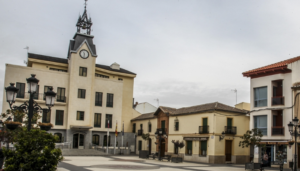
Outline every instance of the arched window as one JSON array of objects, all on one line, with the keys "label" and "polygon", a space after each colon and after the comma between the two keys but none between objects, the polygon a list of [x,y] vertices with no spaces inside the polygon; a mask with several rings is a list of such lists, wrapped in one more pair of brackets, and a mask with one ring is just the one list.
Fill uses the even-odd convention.
[{"label": "arched window", "polygon": [[93,135],[92,138],[92,144],[95,145],[99,145],[99,135]]},{"label": "arched window", "polygon": [[[104,135],[103,142],[103,146],[107,146],[107,135]],[[110,135],[108,138],[108,146],[110,146]]]},{"label": "arched window", "polygon": [[174,121],[174,125],[175,131],[179,131],[179,121],[177,117],[176,118]]},{"label": "arched window", "polygon": [[58,136],[59,138],[56,143],[61,143],[62,141],[62,134],[60,133],[55,133],[54,136]]},{"label": "arched window", "polygon": [[148,123],[148,132],[151,132],[152,128],[152,125],[150,121]]}]

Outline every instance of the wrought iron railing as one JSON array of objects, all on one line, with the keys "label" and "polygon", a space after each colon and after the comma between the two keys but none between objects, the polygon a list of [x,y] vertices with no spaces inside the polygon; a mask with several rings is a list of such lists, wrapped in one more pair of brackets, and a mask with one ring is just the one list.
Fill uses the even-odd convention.
[{"label": "wrought iron railing", "polygon": [[209,126],[199,126],[199,134],[205,134],[209,133]]},{"label": "wrought iron railing", "polygon": [[275,127],[277,126],[273,127],[272,128],[272,135],[284,135],[284,127],[278,126],[280,127]]},{"label": "wrought iron railing", "polygon": [[284,105],[284,96],[278,96],[276,97],[272,97],[272,105]]},{"label": "wrought iron railing", "polygon": [[231,126],[225,126],[225,132],[224,130],[225,134],[236,134],[237,130],[237,127]]},{"label": "wrought iron railing", "polygon": [[157,133],[162,135],[163,134],[167,134],[168,132],[167,133],[167,128],[157,128]]}]

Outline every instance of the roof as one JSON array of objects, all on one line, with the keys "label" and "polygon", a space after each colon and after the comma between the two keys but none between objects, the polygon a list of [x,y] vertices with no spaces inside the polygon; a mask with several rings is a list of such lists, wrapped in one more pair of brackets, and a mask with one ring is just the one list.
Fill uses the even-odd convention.
[{"label": "roof", "polygon": [[254,74],[256,74],[270,72],[277,70],[279,70],[283,71],[283,72],[288,70],[290,71],[287,67],[287,65],[296,61],[300,60],[300,56],[299,56],[292,58],[279,62],[262,67],[247,71],[242,73],[245,76],[249,77]]},{"label": "roof", "polygon": [[142,114],[141,115],[135,118],[131,119],[131,121],[143,120],[147,119],[151,119],[155,118],[154,113],[154,112],[150,113]]},{"label": "roof", "polygon": [[159,107],[158,111],[155,112],[156,116],[159,110],[161,110],[165,113],[169,113],[170,116],[189,114],[191,114],[203,112],[214,110],[220,111],[235,112],[233,113],[247,114],[247,112],[249,111],[240,109],[230,106],[217,102],[212,102],[214,103],[209,103],[195,106],[180,108],[177,109],[168,107],[162,107],[164,106]]},{"label": "roof", "polygon": [[[48,56],[44,55],[29,53],[28,54],[28,58],[30,58],[42,60],[55,62],[68,64],[68,59],[61,58]],[[111,71],[123,73],[136,75],[136,74],[130,71],[126,70],[122,68],[120,68],[120,70],[113,69],[109,66],[106,65],[96,64],[96,67],[99,68],[100,68]]]}]

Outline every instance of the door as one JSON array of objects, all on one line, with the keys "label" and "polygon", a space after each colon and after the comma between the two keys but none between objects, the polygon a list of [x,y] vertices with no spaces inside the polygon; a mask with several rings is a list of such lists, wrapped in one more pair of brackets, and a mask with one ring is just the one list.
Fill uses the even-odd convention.
[{"label": "door", "polygon": [[163,138],[161,141],[161,148],[160,153],[161,157],[164,157],[165,155],[165,141]]},{"label": "door", "polygon": [[207,124],[207,118],[203,118],[203,133],[208,133]]},{"label": "door", "polygon": [[148,141],[149,145],[148,143],[149,149],[148,147],[149,151],[149,154],[151,154],[152,148],[151,150],[152,143],[152,139],[149,138],[149,143]]},{"label": "door", "polygon": [[164,130],[165,126],[165,121],[161,121],[161,128],[163,128]]},{"label": "door", "polygon": [[230,140],[226,140],[225,143],[225,156],[226,160],[224,161],[228,161],[231,162],[232,148],[232,141]]},{"label": "door", "polygon": [[77,134],[79,133],[73,135],[73,148],[76,149],[84,149],[84,135],[82,134]]},{"label": "door", "polygon": [[141,151],[142,149],[142,141],[138,141],[138,151]]},{"label": "door", "polygon": [[227,130],[226,130],[228,134],[229,132],[229,135],[232,131],[232,118],[227,118]]},{"label": "door", "polygon": [[300,156],[299,158],[300,150],[300,144],[298,144],[298,161],[297,165],[298,163],[298,168],[300,168]]}]

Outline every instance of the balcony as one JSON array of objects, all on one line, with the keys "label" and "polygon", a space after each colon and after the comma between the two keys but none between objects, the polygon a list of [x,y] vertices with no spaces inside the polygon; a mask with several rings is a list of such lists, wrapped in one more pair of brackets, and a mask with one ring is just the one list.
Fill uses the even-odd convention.
[{"label": "balcony", "polygon": [[199,134],[208,134],[209,132],[209,126],[199,126]]},{"label": "balcony", "polygon": [[142,128],[141,130],[138,130],[138,136],[142,136],[143,132]]},{"label": "balcony", "polygon": [[66,96],[56,96],[56,101],[59,102],[66,102]]},{"label": "balcony", "polygon": [[167,134],[167,128],[159,128],[158,127],[157,132],[162,135],[163,134]]},{"label": "balcony", "polygon": [[284,135],[284,127],[278,126],[276,127],[272,127],[272,135]]},{"label": "balcony", "polygon": [[272,97],[272,106],[275,105],[284,105],[284,96],[279,96],[275,97]]},{"label": "balcony", "polygon": [[237,127],[231,126],[225,126],[225,132],[224,130],[225,134],[236,134],[237,130]]}]

